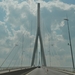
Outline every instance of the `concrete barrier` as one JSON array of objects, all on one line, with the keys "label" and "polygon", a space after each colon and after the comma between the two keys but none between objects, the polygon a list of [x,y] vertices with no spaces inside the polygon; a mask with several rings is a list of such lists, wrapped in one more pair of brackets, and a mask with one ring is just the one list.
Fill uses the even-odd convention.
[{"label": "concrete barrier", "polygon": [[9,72],[0,74],[1,75],[21,75],[22,73],[26,73],[26,74],[31,71],[35,69],[37,67],[33,67],[31,68],[26,69],[22,69],[15,71],[11,71],[13,72],[9,71]]}]

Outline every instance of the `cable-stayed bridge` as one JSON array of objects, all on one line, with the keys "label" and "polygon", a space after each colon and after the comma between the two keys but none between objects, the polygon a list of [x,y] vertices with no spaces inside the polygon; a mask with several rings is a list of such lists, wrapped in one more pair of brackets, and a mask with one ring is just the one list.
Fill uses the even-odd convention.
[{"label": "cable-stayed bridge", "polygon": [[[60,67],[56,66],[58,67],[52,66],[50,65],[52,64],[51,61],[51,51],[48,51],[49,55],[50,55],[50,59],[47,60],[50,60],[49,64],[50,62],[50,64],[48,67],[47,65],[45,53],[45,51],[43,43],[44,42],[42,38],[41,30],[40,25],[40,3],[38,3],[37,8],[37,30],[36,37],[35,39],[33,53],[31,58],[30,56],[31,60],[30,59],[28,63],[31,65],[25,66],[22,64],[26,62],[26,59],[25,62],[23,56],[24,58],[24,34],[23,32],[22,39],[21,38],[22,42],[21,44],[23,45],[20,45],[16,44],[12,49],[5,59],[2,63],[0,67],[0,75],[75,75],[74,71],[75,71],[74,65],[74,61],[72,49],[71,41],[69,26],[68,27],[69,36],[70,44],[67,45],[70,45],[71,53],[72,64],[73,68],[70,69],[72,70],[68,70],[64,68],[66,67]],[[13,56],[12,59],[8,65],[8,66],[5,67],[3,66],[7,60],[8,63],[7,59],[10,58],[11,54],[12,56]],[[17,56],[17,54],[19,51],[21,47],[21,51],[20,51],[22,55],[21,54],[21,58],[22,59],[18,60],[19,56]],[[38,42],[39,40],[40,48],[38,52],[38,45],[39,47]],[[67,26],[68,24],[68,17],[67,19],[63,19],[67,21]],[[15,55],[12,55],[12,51],[14,54]],[[49,44],[49,49],[50,47],[50,42]],[[14,59],[15,57],[15,62],[13,61]],[[51,44],[52,47],[54,44]],[[58,54],[57,52],[54,53]],[[56,64],[58,63],[56,62],[55,62]]]}]

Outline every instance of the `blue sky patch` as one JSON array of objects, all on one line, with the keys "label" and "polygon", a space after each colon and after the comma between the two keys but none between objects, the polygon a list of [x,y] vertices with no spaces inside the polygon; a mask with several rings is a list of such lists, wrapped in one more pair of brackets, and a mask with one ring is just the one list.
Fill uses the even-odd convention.
[{"label": "blue sky patch", "polygon": [[0,21],[4,21],[4,18],[6,14],[4,10],[0,7]]},{"label": "blue sky patch", "polygon": [[43,0],[47,2],[51,1],[53,0]]},{"label": "blue sky patch", "polygon": [[1,3],[3,1],[1,0],[0,0]]},{"label": "blue sky patch", "polygon": [[59,0],[61,1],[68,4],[75,4],[75,0]]}]

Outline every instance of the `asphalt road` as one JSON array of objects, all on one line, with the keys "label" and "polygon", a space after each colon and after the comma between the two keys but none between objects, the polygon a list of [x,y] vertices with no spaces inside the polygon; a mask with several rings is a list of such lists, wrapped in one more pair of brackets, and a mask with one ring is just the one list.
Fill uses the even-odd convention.
[{"label": "asphalt road", "polygon": [[69,74],[62,73],[58,71],[50,69],[45,68],[41,67],[43,68],[37,68],[25,75],[67,75]]}]

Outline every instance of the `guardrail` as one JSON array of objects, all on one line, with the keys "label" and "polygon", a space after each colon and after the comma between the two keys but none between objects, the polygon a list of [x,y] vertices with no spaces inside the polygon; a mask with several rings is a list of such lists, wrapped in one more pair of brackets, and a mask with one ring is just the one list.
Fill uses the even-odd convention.
[{"label": "guardrail", "polygon": [[73,72],[73,68],[71,67],[47,67],[50,68],[59,69],[69,71]]},{"label": "guardrail", "polygon": [[8,67],[10,68],[5,67],[1,67],[0,70],[1,71],[8,70],[19,69],[23,69],[32,68],[30,67]]}]

